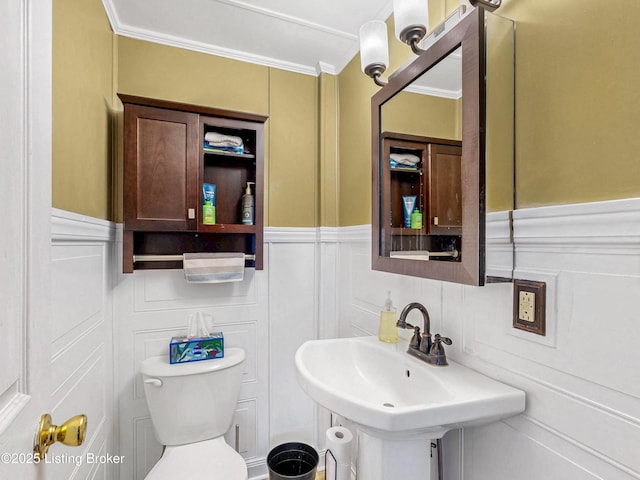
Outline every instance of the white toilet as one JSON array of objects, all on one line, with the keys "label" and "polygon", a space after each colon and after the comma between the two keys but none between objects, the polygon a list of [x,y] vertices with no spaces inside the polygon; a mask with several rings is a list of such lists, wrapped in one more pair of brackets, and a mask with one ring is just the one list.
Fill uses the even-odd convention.
[{"label": "white toilet", "polygon": [[248,474],[245,462],[241,456],[225,442],[224,435],[230,427],[238,398],[245,355],[244,349],[232,347],[225,349],[224,358],[173,365],[169,364],[168,355],[148,358],[142,362],[141,370],[146,398],[157,439],[166,447],[163,455],[144,480],[171,480],[187,478],[238,480],[248,480]]}]

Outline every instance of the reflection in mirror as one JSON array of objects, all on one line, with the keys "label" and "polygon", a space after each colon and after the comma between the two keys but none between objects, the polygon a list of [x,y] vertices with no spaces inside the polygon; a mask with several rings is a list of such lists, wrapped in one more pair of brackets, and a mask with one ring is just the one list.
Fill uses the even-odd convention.
[{"label": "reflection in mirror", "polygon": [[373,192],[374,215],[372,219],[374,234],[372,265],[373,269],[483,286],[485,279],[512,278],[513,248],[510,239],[510,212],[514,206],[514,25],[512,21],[477,8],[473,10],[412,62],[389,78],[389,83],[372,98],[373,154],[374,187]]},{"label": "reflection in mirror", "polygon": [[485,17],[485,44],[486,80],[485,84],[486,106],[486,245],[486,277],[491,281],[502,279],[513,279],[513,244],[511,240],[511,218],[510,213],[515,207],[515,26],[513,21],[495,14],[487,13]]},{"label": "reflection in mirror", "polygon": [[382,255],[394,258],[460,262],[462,257],[461,245],[462,223],[461,161],[462,147],[462,76],[461,49],[458,48],[412,82],[381,107],[382,153],[381,168],[383,205],[390,205],[389,211],[382,212],[384,217],[380,241]]}]

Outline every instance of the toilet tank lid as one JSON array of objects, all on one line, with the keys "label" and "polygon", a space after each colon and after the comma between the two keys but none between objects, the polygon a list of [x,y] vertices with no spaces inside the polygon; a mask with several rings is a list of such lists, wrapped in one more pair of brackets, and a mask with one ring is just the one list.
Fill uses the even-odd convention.
[{"label": "toilet tank lid", "polygon": [[206,373],[231,367],[241,363],[245,360],[246,356],[244,349],[237,347],[225,348],[224,357],[193,362],[174,364],[170,364],[168,355],[150,357],[144,360],[141,365],[141,373],[149,376],[160,377],[182,376],[189,375]]}]

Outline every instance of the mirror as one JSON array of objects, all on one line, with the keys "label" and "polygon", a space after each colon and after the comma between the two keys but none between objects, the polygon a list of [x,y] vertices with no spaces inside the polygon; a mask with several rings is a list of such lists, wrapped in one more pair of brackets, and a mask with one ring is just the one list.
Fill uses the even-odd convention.
[{"label": "mirror", "polygon": [[510,212],[513,208],[513,122],[514,77],[513,54],[513,22],[478,8],[473,10],[448,32],[440,36],[430,48],[399,72],[372,98],[373,204],[373,269],[474,285],[483,285],[487,276],[511,279],[512,268],[512,246],[509,239]]}]

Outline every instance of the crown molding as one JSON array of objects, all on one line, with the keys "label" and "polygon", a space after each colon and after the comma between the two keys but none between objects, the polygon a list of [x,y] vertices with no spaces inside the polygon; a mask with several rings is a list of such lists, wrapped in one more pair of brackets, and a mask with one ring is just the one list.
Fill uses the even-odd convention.
[{"label": "crown molding", "polygon": [[404,91],[424,95],[434,96],[443,98],[452,99],[456,100],[462,98],[462,90],[451,90],[415,85],[410,85],[405,87]]},{"label": "crown molding", "polygon": [[323,62],[322,63],[321,61],[317,63],[316,68],[316,75],[318,76],[323,73],[334,75],[336,75],[339,73],[334,65]]},{"label": "crown molding", "polygon": [[231,59],[284,70],[312,76],[317,76],[316,68],[311,66],[289,62],[227,48],[215,46],[206,43],[189,40],[148,30],[125,26],[114,29],[116,34],[135,39],[147,41],[164,45],[227,58]]}]

